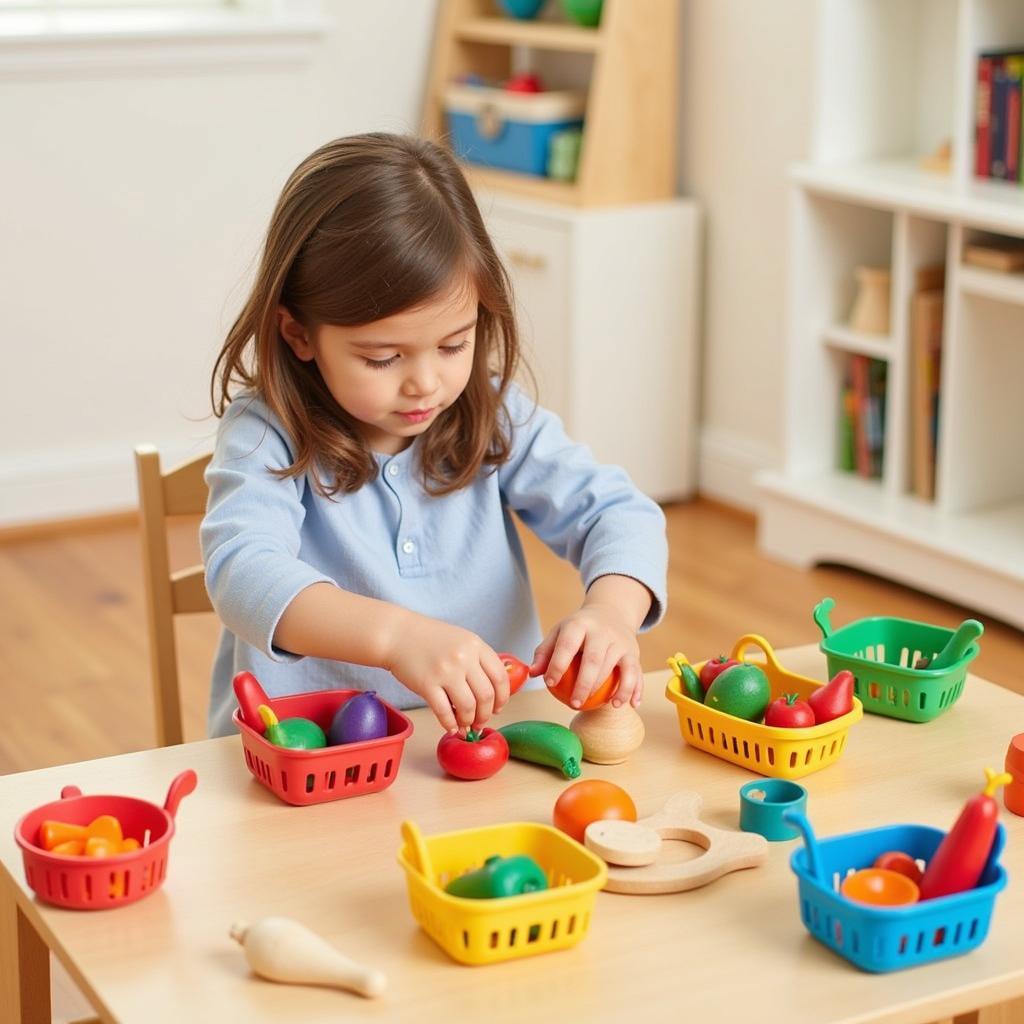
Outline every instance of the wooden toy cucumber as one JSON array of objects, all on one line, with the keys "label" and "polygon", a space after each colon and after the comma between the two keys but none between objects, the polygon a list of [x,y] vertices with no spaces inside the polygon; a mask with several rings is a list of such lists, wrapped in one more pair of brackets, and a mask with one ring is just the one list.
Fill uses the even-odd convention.
[{"label": "wooden toy cucumber", "polygon": [[497,730],[507,739],[511,758],[560,769],[567,779],[575,779],[580,776],[583,753],[581,741],[571,730],[559,724],[543,721],[524,721],[505,726]]}]

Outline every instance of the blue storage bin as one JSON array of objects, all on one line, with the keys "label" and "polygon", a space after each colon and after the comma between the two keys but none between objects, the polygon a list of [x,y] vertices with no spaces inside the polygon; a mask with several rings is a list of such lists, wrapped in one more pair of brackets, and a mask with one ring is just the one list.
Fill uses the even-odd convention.
[{"label": "blue storage bin", "polygon": [[563,91],[519,93],[486,86],[454,84],[447,86],[444,104],[453,148],[459,158],[469,163],[545,177],[551,138],[562,130],[582,127],[585,98],[582,93]]},{"label": "blue storage bin", "polygon": [[882,852],[901,850],[917,860],[928,862],[946,834],[940,829],[914,825],[895,825],[818,840],[824,879],[811,878],[806,848],[795,850],[789,864],[798,878],[800,913],[805,927],[815,938],[866,972],[888,972],[961,955],[979,946],[987,936],[996,896],[1007,884],[1007,874],[998,862],[1005,840],[1005,829],[999,825],[990,855],[977,888],[897,908],[875,907],[850,901],[839,893],[840,882],[852,871],[870,867]]}]

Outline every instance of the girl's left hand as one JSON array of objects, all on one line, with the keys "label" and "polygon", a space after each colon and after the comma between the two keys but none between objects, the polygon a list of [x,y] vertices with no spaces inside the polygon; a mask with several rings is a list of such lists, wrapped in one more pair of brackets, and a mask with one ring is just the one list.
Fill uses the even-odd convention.
[{"label": "girl's left hand", "polygon": [[617,667],[619,671],[619,683],[610,702],[617,708],[629,701],[635,708],[641,702],[643,691],[643,679],[635,630],[624,613],[617,608],[606,604],[585,604],[582,608],[558,623],[536,649],[530,671],[531,677],[544,673],[546,685],[550,688],[557,685],[575,656],[582,650],[581,665],[570,701],[572,707],[579,708],[595,688]]}]

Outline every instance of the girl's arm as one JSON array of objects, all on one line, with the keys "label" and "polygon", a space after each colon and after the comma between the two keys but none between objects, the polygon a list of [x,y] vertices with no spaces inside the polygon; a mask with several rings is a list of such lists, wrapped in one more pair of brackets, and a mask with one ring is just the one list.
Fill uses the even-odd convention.
[{"label": "girl's arm", "polygon": [[556,625],[535,652],[532,674],[544,673],[548,686],[555,686],[577,653],[582,653],[582,663],[571,703],[580,705],[595,686],[617,667],[621,678],[613,701],[638,703],[643,689],[636,634],[661,620],[666,602],[668,550],[662,509],[636,489],[623,469],[597,462],[587,447],[570,441],[556,415],[536,407],[522,392],[512,389],[506,402],[516,431],[512,457],[501,470],[501,489],[507,505],[557,554],[578,566],[587,595],[581,608]]},{"label": "girl's arm", "polygon": [[293,458],[286,439],[269,410],[257,398],[236,398],[221,424],[214,454],[206,475],[209,492],[208,508],[200,530],[208,592],[214,607],[227,629],[274,661],[289,662],[309,655],[388,669],[406,687],[423,698],[447,730],[481,725],[508,700],[508,674],[496,653],[475,634],[387,603],[341,589],[332,579],[299,557],[305,513],[303,479],[279,478],[270,471],[290,465]]}]

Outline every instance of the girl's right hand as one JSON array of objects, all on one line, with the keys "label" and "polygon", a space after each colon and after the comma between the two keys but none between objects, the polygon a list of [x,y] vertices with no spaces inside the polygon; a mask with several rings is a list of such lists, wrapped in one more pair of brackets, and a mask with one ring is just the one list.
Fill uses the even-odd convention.
[{"label": "girl's right hand", "polygon": [[450,733],[483,726],[491,715],[500,711],[509,698],[509,675],[501,659],[480,637],[468,630],[418,614],[410,614],[392,643],[385,666],[405,687],[423,698],[445,730]]}]

